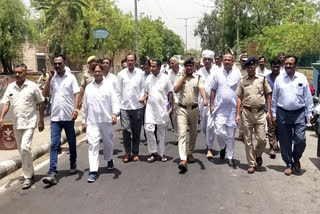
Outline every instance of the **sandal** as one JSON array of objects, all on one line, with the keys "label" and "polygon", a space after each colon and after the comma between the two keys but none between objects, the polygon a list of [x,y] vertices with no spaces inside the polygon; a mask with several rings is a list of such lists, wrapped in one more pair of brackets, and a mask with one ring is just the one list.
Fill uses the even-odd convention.
[{"label": "sandal", "polygon": [[155,161],[155,157],[154,154],[151,154],[148,158],[148,160],[147,158],[148,163],[154,162]]},{"label": "sandal", "polygon": [[130,154],[129,153],[125,154],[125,155],[122,160],[123,160],[124,163],[128,163],[129,162]]},{"label": "sandal", "polygon": [[162,162],[166,162],[168,159],[166,158],[168,157],[162,156],[161,160]]}]

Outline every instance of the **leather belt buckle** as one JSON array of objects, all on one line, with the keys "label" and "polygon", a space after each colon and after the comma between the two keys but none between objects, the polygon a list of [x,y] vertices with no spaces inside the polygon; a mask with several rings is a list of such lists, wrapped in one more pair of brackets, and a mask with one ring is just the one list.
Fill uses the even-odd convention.
[{"label": "leather belt buckle", "polygon": [[187,111],[188,110],[192,110],[193,108],[193,106],[186,106]]},{"label": "leather belt buckle", "polygon": [[256,113],[260,110],[258,109],[252,109],[251,113],[252,111],[252,113]]}]

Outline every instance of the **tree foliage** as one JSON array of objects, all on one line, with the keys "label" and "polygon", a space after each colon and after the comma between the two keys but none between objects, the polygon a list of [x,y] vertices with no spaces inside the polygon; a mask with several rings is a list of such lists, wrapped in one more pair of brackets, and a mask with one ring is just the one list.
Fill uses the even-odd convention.
[{"label": "tree foliage", "polygon": [[294,54],[301,56],[319,53],[319,46],[320,40],[318,39],[319,19],[316,12],[319,7],[314,1],[302,0],[283,0],[279,1],[273,0],[250,0],[246,1],[236,0],[215,0],[215,5],[210,14],[205,14],[199,22],[194,34],[201,37],[201,45],[203,49],[211,49],[217,52],[228,52],[232,50],[236,53],[237,29],[239,33],[240,52],[249,52],[250,55],[255,56],[264,55],[270,57],[274,57],[281,51]]},{"label": "tree foliage", "polygon": [[26,40],[32,41],[34,38],[34,32],[33,23],[30,18],[28,11],[24,5],[21,0],[2,0],[0,6],[0,61],[5,73],[12,73],[12,63],[21,56],[21,46]]}]

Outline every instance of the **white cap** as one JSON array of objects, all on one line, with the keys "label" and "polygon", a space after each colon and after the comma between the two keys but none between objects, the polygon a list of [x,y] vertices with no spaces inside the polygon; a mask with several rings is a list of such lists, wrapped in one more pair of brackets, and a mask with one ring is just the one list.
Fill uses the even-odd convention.
[{"label": "white cap", "polygon": [[214,57],[214,52],[210,50],[204,50],[202,53],[202,58],[209,58],[213,59]]}]

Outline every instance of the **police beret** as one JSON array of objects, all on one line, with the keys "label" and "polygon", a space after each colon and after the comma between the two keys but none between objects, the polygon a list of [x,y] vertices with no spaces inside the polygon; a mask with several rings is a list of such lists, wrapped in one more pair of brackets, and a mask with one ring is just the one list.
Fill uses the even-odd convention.
[{"label": "police beret", "polygon": [[256,58],[252,57],[251,57],[245,62],[244,66],[246,67],[249,66],[256,65],[258,61],[257,60]]},{"label": "police beret", "polygon": [[184,65],[190,64],[194,65],[195,63],[193,58],[191,57],[187,58],[184,60]]}]

